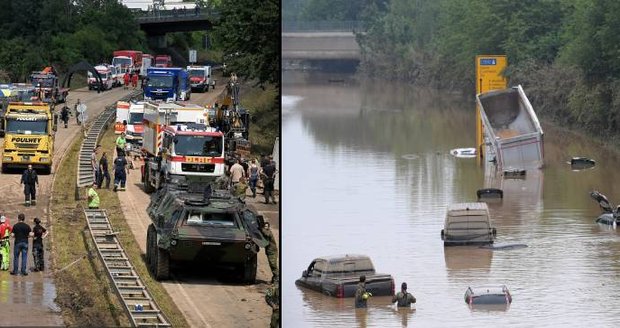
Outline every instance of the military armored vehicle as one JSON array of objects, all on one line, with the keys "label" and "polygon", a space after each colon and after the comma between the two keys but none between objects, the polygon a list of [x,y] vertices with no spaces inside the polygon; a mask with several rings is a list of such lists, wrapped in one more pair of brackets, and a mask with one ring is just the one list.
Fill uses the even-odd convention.
[{"label": "military armored vehicle", "polygon": [[232,267],[241,281],[254,284],[256,278],[257,264],[257,254],[261,248],[269,244],[260,231],[260,227],[264,225],[264,218],[257,214],[256,210],[228,192],[219,190],[204,192],[191,191],[172,185],[168,185],[152,195],[147,211],[152,221],[148,228],[146,262],[156,280],[164,280],[169,278],[171,262],[183,262],[213,267]]}]

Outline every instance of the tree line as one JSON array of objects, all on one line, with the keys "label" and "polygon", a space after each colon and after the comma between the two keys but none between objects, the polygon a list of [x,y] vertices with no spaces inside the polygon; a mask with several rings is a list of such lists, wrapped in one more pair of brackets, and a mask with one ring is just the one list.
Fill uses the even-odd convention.
[{"label": "tree line", "polygon": [[[1,82],[12,81],[25,81],[32,71],[51,65],[63,73],[72,65],[82,60],[94,64],[110,62],[113,50],[132,49],[150,53],[146,36],[140,29],[131,11],[116,0],[0,0],[0,76]],[[268,84],[280,85],[279,1],[273,0],[218,0],[198,3],[205,9],[220,12],[220,19],[215,25],[213,32],[170,33],[170,44],[184,48],[201,46],[205,34],[210,33],[211,46],[227,57],[211,59],[218,62],[225,60],[228,66],[240,76],[257,81],[259,85]]]},{"label": "tree line", "polygon": [[[475,66],[474,59],[476,55],[507,55],[509,65],[504,73],[509,79],[511,85],[522,84],[539,116],[569,126],[578,127],[598,136],[620,138],[616,131],[620,124],[620,3],[616,0],[440,0],[433,1],[412,0],[285,0],[284,15],[292,19],[315,20],[343,20],[354,19],[365,20],[365,31],[358,31],[357,36],[362,52],[362,59],[359,70],[365,75],[431,86],[436,88],[463,91],[467,96],[475,93]],[[333,10],[348,5],[348,10]]]},{"label": "tree line", "polygon": [[32,70],[40,70],[46,66],[52,65],[62,72],[75,63],[85,60],[93,64],[110,61],[113,50],[122,49],[146,50],[146,40],[129,10],[117,1],[111,0],[0,0],[0,52],[0,70],[5,71],[11,81],[25,81]]}]

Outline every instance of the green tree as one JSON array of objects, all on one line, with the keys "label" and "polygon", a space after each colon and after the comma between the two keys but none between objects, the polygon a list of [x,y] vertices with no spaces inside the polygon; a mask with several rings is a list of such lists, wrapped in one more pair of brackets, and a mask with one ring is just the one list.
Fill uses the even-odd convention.
[{"label": "green tree", "polygon": [[216,28],[217,37],[225,56],[224,60],[230,70],[236,72],[238,76],[250,79],[256,79],[258,84],[262,86],[266,83],[271,83],[280,88],[280,11],[279,0],[268,0],[259,2],[251,0],[222,0],[220,8],[221,17]]}]

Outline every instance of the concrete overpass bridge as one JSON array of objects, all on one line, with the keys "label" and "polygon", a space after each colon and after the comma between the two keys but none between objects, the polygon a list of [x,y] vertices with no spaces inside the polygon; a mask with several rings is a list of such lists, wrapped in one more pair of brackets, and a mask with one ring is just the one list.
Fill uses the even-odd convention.
[{"label": "concrete overpass bridge", "polygon": [[145,33],[154,47],[161,48],[166,48],[165,39],[166,33],[178,32],[201,31],[206,31],[211,30],[218,20],[220,16],[218,12],[211,11],[204,9],[178,9],[142,11],[138,10],[134,11],[134,16],[140,27]]},{"label": "concrete overpass bridge", "polygon": [[283,22],[282,29],[282,60],[306,60],[311,61],[338,60],[359,61],[361,58],[361,52],[354,33],[362,29],[362,22],[354,21],[344,21],[340,22]]}]

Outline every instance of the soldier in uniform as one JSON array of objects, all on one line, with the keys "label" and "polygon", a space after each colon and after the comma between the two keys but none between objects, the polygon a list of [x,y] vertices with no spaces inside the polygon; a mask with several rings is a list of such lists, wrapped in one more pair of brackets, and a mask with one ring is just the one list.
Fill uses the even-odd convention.
[{"label": "soldier in uniform", "polygon": [[367,306],[367,301],[370,296],[372,296],[372,294],[366,291],[365,285],[365,281],[366,279],[365,275],[361,275],[363,276],[360,276],[358,285],[355,294],[355,307],[358,308],[366,308]]},{"label": "soldier in uniform", "polygon": [[34,267],[33,271],[37,272],[40,271],[44,271],[44,253],[43,240],[48,234],[47,230],[41,225],[41,220],[38,218],[34,218],[35,225],[32,229],[34,235],[33,238],[33,245],[32,249],[34,262]]},{"label": "soldier in uniform", "polygon": [[277,261],[278,263],[278,250],[276,241],[271,230],[269,220],[265,219],[264,225],[261,231],[263,235],[270,243],[265,247],[265,252],[268,259],[269,264],[272,274],[272,278],[271,282],[273,283],[279,280],[278,266]]},{"label": "soldier in uniform", "polygon": [[271,319],[270,328],[278,328],[280,325],[279,301],[279,287],[277,283],[268,288],[265,296],[265,300],[270,307],[271,305],[272,311],[272,315]]},{"label": "soldier in uniform", "polygon": [[416,299],[411,293],[407,292],[407,284],[408,283],[404,282],[401,285],[401,291],[394,295],[392,299],[392,303],[397,303],[397,307],[411,307],[411,303],[416,303]]}]

